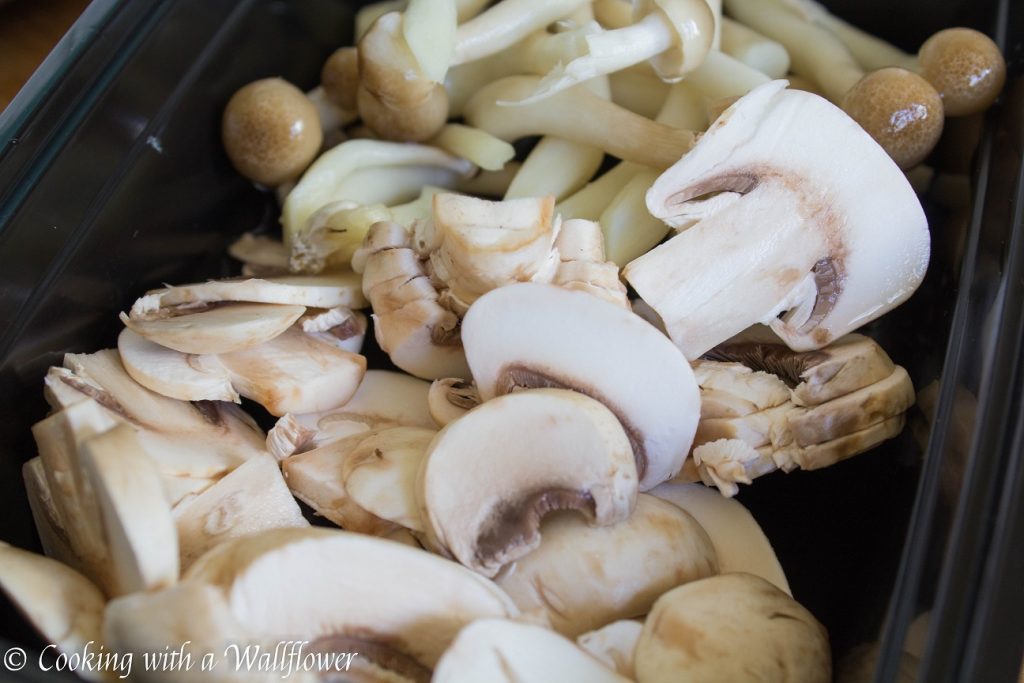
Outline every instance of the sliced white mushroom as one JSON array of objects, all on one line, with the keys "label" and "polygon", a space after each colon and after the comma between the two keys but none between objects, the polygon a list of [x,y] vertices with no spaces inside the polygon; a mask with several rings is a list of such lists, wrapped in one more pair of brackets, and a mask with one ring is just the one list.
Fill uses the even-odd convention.
[{"label": "sliced white mushroom", "polygon": [[636,644],[644,627],[642,621],[632,620],[620,620],[581,635],[575,640],[579,646],[611,669],[631,680],[636,680],[634,659]]},{"label": "sliced white mushroom", "polygon": [[364,308],[367,304],[361,293],[360,277],[354,272],[338,272],[314,276],[289,275],[262,279],[224,280],[176,286],[149,292],[134,303],[129,316],[134,320],[144,320],[162,317],[161,310],[166,308],[222,302],[243,302],[303,306],[313,308],[329,308],[344,306],[355,309]]},{"label": "sliced white mushroom", "polygon": [[701,484],[687,484],[665,483],[651,490],[651,494],[675,504],[693,516],[710,538],[715,549],[720,571],[724,573],[743,572],[760,576],[788,594],[792,595],[788,582],[772,546],[757,522],[746,508],[736,500],[722,496],[715,490]]},{"label": "sliced white mushroom", "polygon": [[284,479],[292,495],[312,508],[317,514],[347,530],[372,535],[385,535],[399,528],[397,524],[374,515],[352,500],[345,486],[348,458],[361,442],[376,432],[362,432],[329,443],[314,449],[289,456],[282,463]]},{"label": "sliced white mushroom", "polygon": [[242,350],[256,346],[276,337],[293,324],[305,310],[303,306],[284,306],[269,304],[228,304],[215,306],[210,309],[153,319],[134,319],[123,313],[119,316],[126,327],[142,337],[164,347],[191,354],[216,354]]},{"label": "sliced white mushroom", "polygon": [[481,403],[479,393],[474,385],[463,380],[450,378],[436,380],[431,384],[428,396],[428,408],[433,419],[439,427],[443,427],[461,416]]},{"label": "sliced white mushroom", "polygon": [[70,539],[62,521],[61,511],[53,497],[47,478],[47,472],[40,455],[27,460],[23,466],[22,473],[33,521],[39,537],[43,551],[48,556],[74,569],[78,569],[81,565],[72,548]]},{"label": "sliced white mushroom", "polygon": [[424,528],[417,505],[416,496],[417,474],[429,444],[436,434],[434,430],[409,427],[395,427],[366,435],[346,457],[343,472],[343,486],[354,503],[375,516],[416,532],[423,532]]},{"label": "sliced white mushroom", "polygon": [[185,500],[173,510],[173,515],[177,531],[181,569],[185,570],[206,551],[223,541],[277,528],[309,526],[285,483],[276,460],[267,453],[250,459],[201,492]]},{"label": "sliced white mushroom", "polygon": [[674,476],[680,470],[689,451],[699,415],[699,393],[690,366],[668,339],[636,314],[587,294],[544,285],[525,283],[499,288],[478,299],[463,321],[462,338],[474,380],[484,401],[522,387],[565,387],[584,393],[606,404],[623,424],[632,444],[642,491]]},{"label": "sliced white mushroom", "polygon": [[519,683],[527,680],[533,683],[628,683],[629,679],[625,678],[603,664],[566,638],[540,626],[506,620],[480,619],[465,627],[440,659],[431,680],[435,683],[477,683],[484,681],[495,683]]},{"label": "sliced white mushroom", "polygon": [[460,315],[481,295],[493,289],[514,282],[528,280],[545,282],[550,281],[558,264],[558,256],[553,248],[561,223],[553,214],[554,201],[552,197],[518,199],[494,202],[448,193],[434,196],[432,219],[414,225],[413,246],[420,257],[429,259],[428,272],[434,280],[444,284],[439,296],[449,309]]},{"label": "sliced white mushroom", "polygon": [[[86,577],[57,560],[35,554],[0,542],[0,588],[46,641],[55,645],[61,653],[81,653],[90,643],[94,646],[101,642],[101,626],[106,599],[99,589]],[[95,681],[99,676],[88,676]]]},{"label": "sliced white mushroom", "polygon": [[[664,320],[673,340],[691,360],[756,322],[767,323],[792,349],[817,349],[890,310],[910,296],[922,279],[930,256],[927,223],[917,197],[896,165],[854,121],[823,99],[805,92],[784,90],[781,81],[756,88],[731,106],[701,139],[692,152],[659,178],[648,194],[648,209],[674,227],[688,229],[625,267],[625,277]],[[773,225],[770,238],[760,228]]]},{"label": "sliced white mushroom", "polygon": [[431,545],[445,549],[466,566],[492,577],[506,564],[524,556],[540,545],[540,520],[550,511],[565,509],[581,511],[593,525],[606,526],[627,519],[635,504],[637,477],[635,463],[627,435],[613,413],[600,402],[578,393],[561,389],[540,389],[517,392],[489,400],[441,430],[432,442],[419,474],[417,497]]},{"label": "sliced white mushroom", "polygon": [[[128,597],[111,603],[107,610],[105,626],[109,646],[123,652],[163,651],[164,646],[176,647],[188,640],[197,651],[223,653],[226,642],[244,646],[299,640],[307,642],[310,649],[330,645],[334,650],[394,656],[411,664],[420,672],[433,668],[447,646],[465,624],[485,617],[514,617],[518,613],[509,600],[494,584],[448,560],[390,541],[329,529],[281,529],[222,543],[193,564],[181,585],[171,590]],[[180,680],[179,674],[173,672],[159,680]]]},{"label": "sliced white mushroom", "polygon": [[161,395],[184,401],[209,400],[240,402],[240,397],[232,385],[230,374],[219,361],[215,354],[196,354],[184,353],[162,346],[139,335],[129,328],[124,328],[118,338],[118,353],[127,373],[140,384]]},{"label": "sliced white mushroom", "polygon": [[219,355],[218,360],[229,374],[238,393],[259,403],[275,416],[281,416],[288,412],[299,413],[319,412],[336,408],[350,399],[357,389],[366,369],[366,357],[345,351],[332,344],[318,340],[297,329],[292,329],[257,347],[237,352]]},{"label": "sliced white mushroom", "polygon": [[401,373],[383,370],[368,370],[351,400],[339,408],[321,413],[284,416],[268,433],[267,449],[279,459],[299,451],[311,449],[351,435],[377,428],[404,426],[433,429],[435,425],[428,406],[429,383]]},{"label": "sliced white mushroom", "polygon": [[734,363],[700,360],[693,363],[694,372],[701,392],[701,422],[713,419],[741,417],[787,404],[790,400],[790,390],[779,376],[763,371],[756,371],[740,363]]},{"label": "sliced white mushroom", "polygon": [[832,674],[831,657],[827,632],[808,610],[764,579],[748,574],[723,574],[679,586],[658,599],[645,622],[635,655],[637,679],[640,683],[659,683],[679,680],[679,672],[684,671],[695,680],[712,683],[746,680],[783,681],[790,683],[829,683]]},{"label": "sliced white mushroom", "polygon": [[83,401],[94,404],[109,423],[125,422],[137,429],[144,448],[158,463],[164,476],[214,477],[224,474],[254,455],[264,452],[264,436],[249,416],[236,406],[223,402],[185,402],[164,397],[141,386],[125,371],[116,350],[106,350],[91,354],[66,354],[64,368],[51,368],[46,378],[49,397],[57,410]]},{"label": "sliced white mushroom", "polygon": [[642,493],[630,518],[611,526],[589,527],[579,515],[564,513],[552,516],[541,525],[541,544],[532,552],[507,566],[495,580],[525,614],[538,612],[545,615],[554,630],[573,638],[617,620],[645,615],[659,596],[678,585],[717,573],[718,565],[711,540],[694,518],[675,505]]},{"label": "sliced white mushroom", "polygon": [[259,277],[281,275],[286,275],[289,270],[289,253],[282,241],[263,235],[255,235],[251,233],[245,233],[228,247],[228,252],[231,257],[243,263],[243,270],[249,277]]},{"label": "sliced white mushroom", "polygon": [[95,501],[102,524],[107,555],[102,560],[109,568],[103,586],[108,595],[115,596],[143,590],[154,590],[173,584],[179,575],[178,542],[170,506],[165,496],[160,474],[156,464],[145,452],[143,443],[130,425],[120,424],[109,431],[84,440],[79,456],[82,468]]}]

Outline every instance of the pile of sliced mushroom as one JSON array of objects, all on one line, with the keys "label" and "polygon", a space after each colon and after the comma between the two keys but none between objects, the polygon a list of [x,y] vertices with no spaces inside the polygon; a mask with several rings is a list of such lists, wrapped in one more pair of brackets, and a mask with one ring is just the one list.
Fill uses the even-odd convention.
[{"label": "pile of sliced mushroom", "polygon": [[[725,0],[673,0],[457,1],[408,0],[363,9],[356,48],[340,48],[324,66],[322,86],[308,95],[276,78],[240,90],[224,110],[224,144],[239,173],[278,192],[283,236],[245,235],[229,251],[244,264],[240,279],[170,286],[144,294],[125,314],[115,349],[69,355],[45,377],[52,413],[32,428],[40,453],[23,467],[32,510],[47,558],[0,546],[0,584],[46,639],[68,652],[91,640],[121,653],[159,653],[188,642],[194,651],[223,654],[225,643],[267,645],[298,639],[314,650],[356,652],[347,681],[831,681],[827,632],[796,600],[768,539],[734,494],[763,474],[833,465],[899,434],[915,397],[908,373],[858,329],[910,298],[929,265],[929,231],[921,205],[902,170],[925,159],[947,117],[976,114],[996,100],[1006,69],[986,37],[961,29],[935,35],[915,59],[844,23],[810,0]],[[204,672],[135,667],[137,680],[239,680],[224,662]],[[396,369],[366,369],[369,329]],[[243,398],[277,419],[266,435],[239,405]],[[545,136],[520,165],[510,142]],[[621,163],[595,176],[606,152]],[[310,515],[341,529],[308,529]]]}]

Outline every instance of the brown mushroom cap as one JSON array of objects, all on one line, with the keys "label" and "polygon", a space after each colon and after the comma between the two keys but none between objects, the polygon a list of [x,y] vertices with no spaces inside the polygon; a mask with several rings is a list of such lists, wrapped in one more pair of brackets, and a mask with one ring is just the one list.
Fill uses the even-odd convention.
[{"label": "brown mushroom cap", "polygon": [[1004,85],[1006,76],[1006,64],[999,48],[986,34],[967,28],[951,28],[937,32],[922,45],[919,54],[922,76],[932,84],[941,96],[947,116],[964,116],[984,111],[993,103]]},{"label": "brown mushroom cap", "polygon": [[359,61],[357,48],[349,46],[340,48],[330,55],[325,62],[321,72],[321,84],[328,99],[343,109],[350,111],[356,109],[356,89],[359,79]]},{"label": "brown mushroom cap", "polygon": [[922,77],[902,68],[890,67],[868,73],[849,90],[841,107],[873,137],[902,169],[908,169],[923,160],[936,144],[942,132],[944,117],[943,102],[935,88]]},{"label": "brown mushroom cap", "polygon": [[449,108],[447,93],[443,86],[435,84],[432,95],[417,105],[405,107],[393,107],[378,98],[362,85],[357,88],[357,100],[359,112],[367,126],[382,139],[405,142],[422,142],[432,138],[446,122]]},{"label": "brown mushroom cap", "polygon": [[228,102],[222,120],[222,139],[229,158],[239,173],[257,183],[273,186],[298,177],[315,157],[322,143],[322,132],[316,107],[301,90],[280,78],[268,78],[253,82],[239,89]]}]

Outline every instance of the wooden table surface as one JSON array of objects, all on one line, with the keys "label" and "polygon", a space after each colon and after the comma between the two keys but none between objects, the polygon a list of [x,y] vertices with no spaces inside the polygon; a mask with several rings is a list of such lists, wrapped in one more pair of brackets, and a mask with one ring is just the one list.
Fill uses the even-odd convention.
[{"label": "wooden table surface", "polygon": [[89,0],[10,0],[0,5],[0,84],[0,111],[5,108],[59,40],[87,6]]}]

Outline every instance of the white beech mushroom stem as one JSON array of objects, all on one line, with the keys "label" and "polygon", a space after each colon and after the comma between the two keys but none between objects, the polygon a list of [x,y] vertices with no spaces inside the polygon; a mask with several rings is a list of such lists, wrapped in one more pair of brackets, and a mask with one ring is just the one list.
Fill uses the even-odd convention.
[{"label": "white beech mushroom stem", "polygon": [[494,171],[500,169],[516,155],[512,145],[495,137],[484,131],[460,124],[447,124],[428,142],[458,157],[467,159],[482,169]]},{"label": "white beech mushroom stem", "polygon": [[462,64],[480,59],[501,51],[515,44],[533,32],[571,13],[588,2],[588,0],[503,0],[474,18],[459,26],[456,35],[455,54],[453,64]]},{"label": "white beech mushroom stem", "polygon": [[788,52],[782,44],[765,36],[742,24],[724,16],[720,24],[722,33],[722,51],[774,79],[785,77],[789,70],[790,60]]},{"label": "white beech mushroom stem", "polygon": [[700,67],[686,77],[686,81],[700,90],[712,101],[729,97],[742,96],[754,88],[771,80],[767,75],[731,56],[718,51],[711,51]]},{"label": "white beech mushroom stem", "polygon": [[448,69],[451,65],[455,50],[455,36],[458,24],[457,11],[454,0],[410,0],[403,16],[402,33],[409,48],[419,64],[421,71],[431,80],[438,83],[443,82]]},{"label": "white beech mushroom stem", "polygon": [[781,7],[798,14],[808,21],[828,29],[839,39],[863,68],[869,71],[892,66],[900,67],[913,71],[920,70],[916,56],[907,53],[884,40],[862,30],[833,15],[823,6],[814,0],[777,0]]},{"label": "white beech mushroom stem", "polygon": [[654,118],[660,110],[666,99],[670,86],[657,77],[653,72],[647,72],[637,69],[628,69],[611,74],[608,78],[611,89],[611,98],[613,102],[647,118]]},{"label": "white beech mushroom stem", "polygon": [[500,106],[498,101],[521,99],[536,88],[540,78],[529,76],[515,76],[502,79],[483,88],[467,104],[464,115],[470,124],[508,141],[535,135],[552,135],[598,147],[618,158],[658,168],[667,168],[693,147],[695,136],[692,131],[675,129],[644,118],[599,97],[585,88],[577,86],[552,96],[551,101],[514,107]]}]

